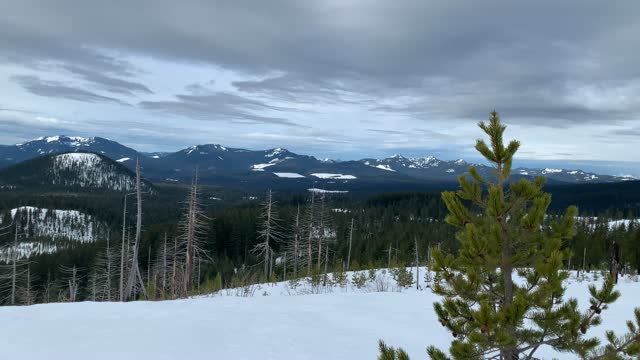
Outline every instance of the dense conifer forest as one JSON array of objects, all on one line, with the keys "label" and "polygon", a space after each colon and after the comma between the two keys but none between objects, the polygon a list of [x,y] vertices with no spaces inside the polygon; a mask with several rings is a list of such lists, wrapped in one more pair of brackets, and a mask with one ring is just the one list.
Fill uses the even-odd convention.
[{"label": "dense conifer forest", "polygon": [[[420,259],[426,259],[431,247],[456,251],[455,230],[444,221],[446,210],[439,192],[399,192],[375,194],[357,193],[334,194],[293,191],[273,191],[274,214],[277,218],[277,237],[269,245],[271,253],[266,260],[253,250],[261,243],[260,234],[267,191],[201,186],[198,191],[198,203],[203,216],[197,235],[203,255],[194,266],[194,285],[189,292],[206,291],[235,284],[239,281],[257,281],[262,278],[283,279],[288,260],[287,278],[307,274],[299,269],[294,273],[293,259],[286,254],[294,237],[304,237],[304,224],[313,223],[314,240],[323,243],[327,251],[314,249],[311,258],[314,272],[334,271],[415,264],[416,244]],[[63,192],[56,189],[45,189],[37,193],[15,190],[3,190],[0,199],[1,219],[4,226],[12,221],[8,210],[26,206],[44,209],[74,209],[106,224],[108,229],[91,242],[66,242],[63,250],[35,255],[18,261],[24,271],[28,267],[30,285],[38,295],[34,301],[54,301],[52,296],[43,297],[48,286],[65,293],[69,269],[77,268],[79,288],[77,300],[92,298],[90,275],[107,247],[107,237],[111,251],[121,251],[124,195],[119,192]],[[640,270],[640,229],[635,222],[613,226],[609,221],[636,217],[638,202],[634,183],[548,187],[554,198],[552,212],[563,209],[564,203],[573,201],[581,205],[576,237],[565,244],[574,254],[569,268],[605,268],[614,240],[620,245],[623,263],[630,272]],[[180,222],[187,210],[190,187],[181,185],[159,184],[154,192],[142,195],[142,228],[139,246],[139,265],[143,280],[153,283],[154,274],[158,274],[158,260],[164,247],[171,248],[172,242],[185,234]],[[135,232],[136,216],[134,196],[128,196],[125,243],[129,246]],[[0,242],[6,253],[13,246],[15,230],[4,229]],[[2,282],[11,281],[10,267],[4,268]],[[623,192],[630,196],[611,197],[610,192]],[[36,240],[46,243],[53,241],[45,237]],[[269,264],[267,273],[262,272],[265,262]],[[8,286],[1,286],[6,299]],[[20,242],[30,241],[21,235]],[[296,217],[299,225],[296,231]]]}]

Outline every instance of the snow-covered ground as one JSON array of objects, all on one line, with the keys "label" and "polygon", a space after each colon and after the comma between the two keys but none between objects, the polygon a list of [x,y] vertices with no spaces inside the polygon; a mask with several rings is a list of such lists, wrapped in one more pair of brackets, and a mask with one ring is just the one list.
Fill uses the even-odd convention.
[{"label": "snow-covered ground", "polygon": [[298,173],[284,172],[274,172],[274,175],[281,178],[305,178],[305,176]]},{"label": "snow-covered ground", "polygon": [[[377,340],[382,339],[389,344],[405,348],[413,359],[426,359],[425,347],[434,344],[446,349],[452,338],[437,321],[431,304],[438,299],[428,290],[398,289],[388,273],[378,271],[376,280],[359,289],[351,285],[313,288],[305,282],[293,290],[290,283],[264,284],[242,289],[224,290],[213,296],[185,300],[154,302],[53,304],[24,307],[0,307],[0,337],[2,344],[2,357],[9,359],[89,359],[96,360],[129,359],[323,359],[375,359],[377,355]],[[603,313],[604,323],[593,334],[601,336],[605,329],[623,329],[625,320],[630,319],[640,291],[640,284],[626,278],[617,287],[624,295],[611,308]],[[572,280],[567,295],[578,297],[583,308],[587,306],[587,286],[593,282]],[[554,354],[547,348],[538,353],[539,358],[574,359],[566,354]],[[237,295],[253,294],[247,297]]]},{"label": "snow-covered ground", "polygon": [[314,173],[310,175],[321,179],[325,179],[346,180],[352,180],[357,179],[357,177],[353,175],[343,174],[323,173]]}]

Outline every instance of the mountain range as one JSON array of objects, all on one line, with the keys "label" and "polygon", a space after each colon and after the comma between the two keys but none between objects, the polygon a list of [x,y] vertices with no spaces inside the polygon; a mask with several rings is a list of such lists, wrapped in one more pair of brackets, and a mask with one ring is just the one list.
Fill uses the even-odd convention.
[{"label": "mountain range", "polygon": [[[189,182],[196,168],[202,183],[215,184],[272,182],[287,183],[302,182],[309,185],[318,182],[325,184],[356,183],[378,183],[455,182],[458,175],[465,174],[471,164],[461,159],[449,161],[433,157],[413,158],[396,155],[383,159],[366,159],[345,161],[323,160],[311,156],[296,154],[283,148],[255,151],[212,144],[192,146],[173,153],[143,153],[114,141],[99,137],[71,137],[59,135],[39,138],[22,144],[0,146],[0,168],[8,168],[1,173],[24,161],[49,155],[72,152],[91,152],[110,159],[130,169],[135,168],[136,159],[140,161],[146,179],[156,182]],[[572,170],[551,168],[540,169],[528,168],[517,168],[512,172],[516,178],[523,177],[528,178],[543,175],[552,183],[567,184],[626,181],[633,178],[598,174],[577,169]],[[493,168],[480,164],[473,164],[482,176],[490,176]]]}]

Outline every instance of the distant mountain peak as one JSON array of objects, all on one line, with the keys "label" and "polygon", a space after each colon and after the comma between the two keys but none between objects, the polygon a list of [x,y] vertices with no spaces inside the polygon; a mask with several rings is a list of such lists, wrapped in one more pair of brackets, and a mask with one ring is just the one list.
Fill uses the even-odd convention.
[{"label": "distant mountain peak", "polygon": [[29,145],[35,143],[41,143],[43,142],[48,144],[55,143],[59,143],[66,144],[72,146],[78,146],[82,144],[91,143],[97,139],[94,137],[90,137],[88,138],[76,136],[57,135],[53,136],[40,137],[23,143],[16,144],[16,146],[22,146]]},{"label": "distant mountain peak", "polygon": [[279,148],[275,148],[268,150],[267,149],[267,154],[265,154],[265,157],[275,157],[280,155],[289,153],[289,151],[288,150],[284,148],[278,147]]},{"label": "distant mountain peak", "polygon": [[218,144],[205,144],[203,145],[194,145],[190,147],[183,150],[182,151],[188,155],[194,154],[205,155],[209,155],[211,151],[216,152],[225,152],[229,150],[225,147]]}]

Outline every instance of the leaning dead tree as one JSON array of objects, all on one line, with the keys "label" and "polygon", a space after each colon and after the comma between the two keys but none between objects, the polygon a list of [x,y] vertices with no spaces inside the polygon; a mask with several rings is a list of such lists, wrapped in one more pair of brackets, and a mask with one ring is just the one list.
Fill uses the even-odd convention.
[{"label": "leaning dead tree", "polygon": [[204,238],[207,233],[209,220],[202,210],[202,207],[199,201],[198,172],[197,167],[193,178],[183,217],[179,224],[180,235],[177,239],[178,243],[174,257],[174,275],[180,282],[180,292],[182,296],[187,296],[194,286],[194,282],[199,283],[197,268],[199,261],[203,258],[208,258],[204,246]]},{"label": "leaning dead tree", "polygon": [[124,294],[124,299],[129,299],[141,290],[146,298],[147,296],[145,286],[141,274],[138,261],[142,222],[142,200],[141,177],[139,161],[136,162],[136,196],[137,210],[136,233],[132,249],[131,260],[131,264],[126,287]]},{"label": "leaning dead tree", "polygon": [[351,258],[352,242],[353,238],[354,222],[354,218],[352,218],[351,221],[349,236],[348,250],[348,254],[347,261],[346,270],[348,271],[350,270]]},{"label": "leaning dead tree", "polygon": [[263,258],[264,272],[264,276],[268,278],[272,276],[273,260],[273,245],[282,241],[284,237],[280,224],[276,208],[276,203],[273,199],[273,192],[269,189],[265,200],[262,206],[262,211],[260,217],[258,236],[260,242],[253,247],[252,252],[259,258]]}]

